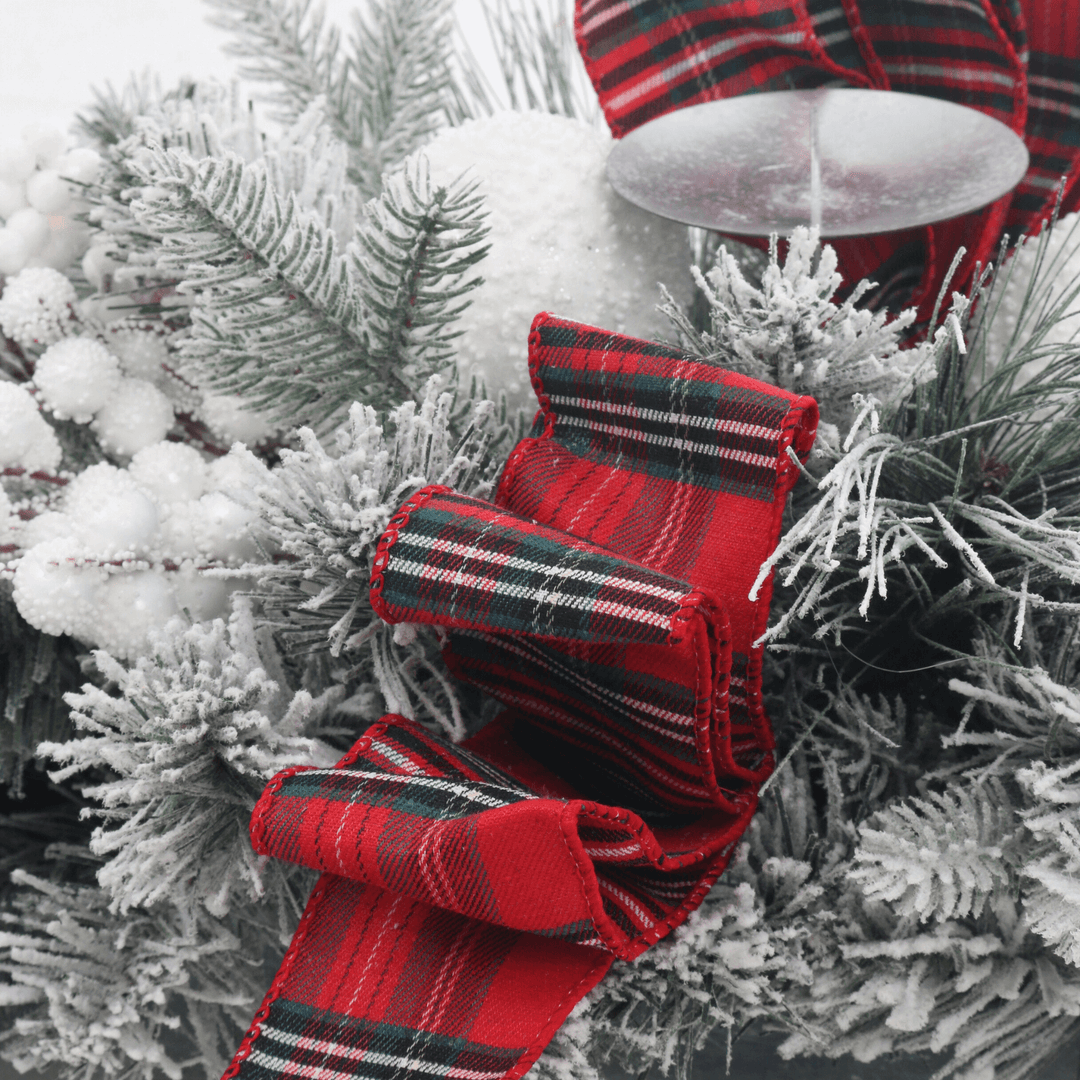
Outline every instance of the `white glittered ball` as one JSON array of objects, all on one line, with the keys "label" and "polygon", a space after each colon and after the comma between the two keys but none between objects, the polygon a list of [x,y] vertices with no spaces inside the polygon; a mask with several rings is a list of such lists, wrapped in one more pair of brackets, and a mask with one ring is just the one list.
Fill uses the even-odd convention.
[{"label": "white glittered ball", "polygon": [[106,463],[100,463],[86,469],[71,481],[65,492],[63,510],[74,523],[76,536],[87,555],[103,560],[146,555],[153,544],[158,529],[159,515],[155,503],[144,493],[138,489],[129,473]]},{"label": "white glittered ball", "polygon": [[39,211],[30,207],[15,211],[7,220],[5,228],[22,236],[32,252],[36,253],[40,252],[50,238],[50,226],[48,218]]},{"label": "white glittered ball", "polygon": [[208,489],[239,494],[248,492],[266,481],[268,473],[265,465],[251,453],[240,446],[226,455],[214,459],[208,466]]},{"label": "white glittered ball", "polygon": [[467,295],[471,302],[455,327],[464,333],[455,343],[463,375],[477,366],[492,397],[505,388],[511,405],[537,406],[527,373],[527,338],[533,317],[543,310],[614,331],[645,338],[672,337],[671,325],[654,308],[662,300],[656,283],[663,282],[681,303],[692,296],[691,257],[686,228],[642,211],[617,195],[606,180],[605,161],[613,143],[609,136],[571,118],[531,112],[506,112],[442,130],[422,151],[430,163],[433,183],[447,185],[463,173],[479,181],[488,216],[490,252],[477,268],[485,283]]},{"label": "white glittered ball", "polygon": [[254,556],[257,550],[250,532],[250,527],[255,519],[254,513],[220,491],[211,491],[189,506],[193,523],[195,544],[199,554],[211,559],[229,562],[241,562]]},{"label": "white glittered ball", "polygon": [[[1036,285],[1035,315],[1028,315],[1013,344],[1014,351],[1024,346],[1035,330],[1039,309],[1047,312],[1055,308],[1080,281],[1080,212],[1060,217],[1046,243],[1041,269],[1036,266],[1039,260],[1040,237],[1032,237],[1012,255],[999,272],[1005,287],[995,290],[991,300],[994,316],[987,333],[986,374],[992,374],[1004,361],[1035,273],[1039,268],[1040,280]],[[1080,353],[1080,298],[1076,298],[1063,318],[1055,322],[1041,339],[1040,345],[1059,345],[1075,342]],[[1034,359],[1021,366],[1014,379],[1013,388],[1017,389],[1029,382],[1059,357],[1059,352]],[[982,377],[981,366],[972,377]]]},{"label": "white glittered ball", "polygon": [[169,362],[169,354],[164,339],[155,332],[129,329],[119,329],[108,333],[108,345],[118,358],[124,374],[130,377],[152,381],[162,378],[163,373],[163,365]]},{"label": "white glittered ball", "polygon": [[33,174],[26,180],[26,197],[31,207],[46,215],[62,215],[70,206],[73,196],[70,184],[54,169],[42,169]]},{"label": "white glittered ball", "polygon": [[26,388],[7,381],[0,382],[0,466],[24,467],[29,472],[41,471],[54,472],[61,462],[62,450],[53,429],[41,415],[37,403]]},{"label": "white glittered ball", "polygon": [[196,519],[200,514],[198,498],[190,501],[167,504],[161,507],[162,517],[159,529],[158,546],[160,557],[179,563],[183,560],[200,557],[199,545],[196,540]]},{"label": "white glittered ball", "polygon": [[73,537],[75,532],[74,522],[66,513],[50,510],[46,510],[23,522],[19,531],[18,542],[25,550],[45,542],[66,537]]},{"label": "white glittered ball", "polygon": [[101,567],[82,564],[73,557],[71,538],[63,537],[44,542],[27,551],[15,569],[13,597],[17,608],[24,619],[39,630],[52,635],[67,634],[92,640],[92,628],[97,620],[102,587],[107,575]]},{"label": "white glittered ball", "polygon": [[184,561],[176,572],[169,575],[178,607],[186,611],[195,620],[202,621],[227,616],[229,596],[241,585],[238,579],[225,579],[207,576],[197,568],[194,562],[189,559]]},{"label": "white glittered ball", "polygon": [[[15,538],[15,534],[21,524],[5,491],[0,486],[0,549],[12,543],[19,543]],[[3,554],[0,552],[0,563],[3,563]]]},{"label": "white glittered ball", "polygon": [[6,220],[20,210],[29,207],[25,197],[25,185],[21,182],[16,182],[0,179],[0,219]]},{"label": "white glittered ball", "polygon": [[119,361],[99,342],[90,338],[77,337],[64,339],[51,346],[42,356],[36,366],[34,380],[45,403],[59,419],[71,419],[78,423],[88,423],[110,400],[119,388],[121,379]]},{"label": "white glittered ball", "polygon": [[103,162],[99,153],[88,146],[71,149],[61,157],[56,165],[57,172],[64,178],[84,184],[94,183],[99,177]]},{"label": "white glittered ball", "polygon": [[110,451],[118,455],[133,455],[145,447],[163,440],[173,423],[173,408],[167,397],[151,383],[142,379],[121,378],[117,388],[106,405],[96,415],[93,426],[101,441]]},{"label": "white glittered ball", "polygon": [[7,281],[0,302],[0,326],[5,334],[23,347],[48,346],[60,340],[71,321],[71,307],[78,299],[73,285],[61,272],[50,268],[33,268],[24,270]]},{"label": "white glittered ball", "polygon": [[155,570],[141,570],[112,574],[103,585],[99,595],[99,609],[94,631],[94,641],[114,656],[123,659],[133,659],[147,648],[149,632],[162,626],[178,610],[175,595],[167,572]]},{"label": "white glittered ball", "polygon": [[256,445],[274,433],[276,426],[271,420],[247,406],[240,396],[228,394],[205,394],[199,409],[199,418],[219,437],[230,445],[238,441],[250,445]]},{"label": "white glittered ball", "polygon": [[161,506],[197,499],[207,490],[207,465],[197,450],[186,444],[162,441],[143,448],[135,454],[128,468],[128,472],[137,485],[144,490]]}]

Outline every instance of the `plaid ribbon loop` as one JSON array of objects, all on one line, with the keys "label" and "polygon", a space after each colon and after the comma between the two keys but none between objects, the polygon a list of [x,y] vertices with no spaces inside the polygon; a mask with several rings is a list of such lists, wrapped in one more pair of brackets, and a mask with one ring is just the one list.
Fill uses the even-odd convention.
[{"label": "plaid ribbon loop", "polygon": [[[582,800],[540,796],[468,749],[443,745],[411,720],[389,716],[363,739],[334,769],[302,768],[287,771],[266,789],[253,815],[252,840],[256,851],[371,885],[452,912],[508,928],[602,948],[619,955],[640,951],[640,939],[654,940],[685,915],[678,910],[699,883],[693,868],[723,847],[733,819],[715,814],[707,828],[665,830],[659,838],[635,813]],[[519,881],[533,869],[545,884],[539,892],[522,891]]]},{"label": "plaid ribbon loop", "polygon": [[371,592],[374,609],[386,622],[413,622],[596,643],[633,642],[662,643],[677,639],[688,617],[684,610],[704,602],[691,586],[588,543],[492,505],[437,485],[420,490],[407,502],[378,546]]},{"label": "plaid ribbon loop", "polygon": [[226,1077],[397,1080],[437,1077],[516,1080],[528,1069],[577,1001],[601,978],[615,956],[631,959],[683,922],[723,871],[756,806],[756,787],[772,769],[772,738],[761,703],[759,638],[767,620],[769,589],[750,602],[749,587],[777,539],[786,495],[797,474],[787,449],[806,457],[818,422],[815,402],[696,361],[673,349],[540,315],[530,335],[530,371],[540,404],[534,428],[508,459],[492,504],[436,485],[419,491],[395,514],[378,546],[371,581],[373,607],[386,621],[430,623],[447,629],[446,661],[455,675],[484,689],[507,708],[464,746],[450,746],[407,718],[389,716],[371,727],[334,769],[288,769],[269,784],[252,817],[255,850],[322,870],[286,959]]}]

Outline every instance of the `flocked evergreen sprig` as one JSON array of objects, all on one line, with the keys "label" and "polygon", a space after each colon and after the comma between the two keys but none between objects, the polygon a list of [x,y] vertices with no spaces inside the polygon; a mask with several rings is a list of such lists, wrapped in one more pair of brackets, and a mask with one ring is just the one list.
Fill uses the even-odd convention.
[{"label": "flocked evergreen sprig", "polygon": [[0,965],[9,978],[0,988],[0,1008],[15,1009],[4,1038],[4,1056],[22,1071],[60,1069],[67,1075],[119,1077],[146,1080],[163,1074],[171,1080],[180,1080],[186,1069],[196,1068],[209,1076],[223,1071],[231,1048],[249,1015],[263,979],[259,964],[244,960],[239,939],[205,913],[184,926],[170,907],[140,908],[121,916],[113,910],[108,892],[90,884],[62,884],[18,870],[11,875],[17,891],[0,915]]},{"label": "flocked evergreen sprig", "polygon": [[432,722],[452,738],[460,739],[474,720],[463,707],[461,693],[438,656],[438,640],[423,627],[388,627],[372,612],[368,588],[376,542],[399,505],[421,486],[437,482],[477,496],[490,495],[494,477],[517,432],[497,422],[494,402],[475,400],[462,435],[455,433],[454,396],[432,378],[417,402],[406,401],[381,421],[373,407],[354,404],[332,447],[325,447],[310,429],[299,430],[300,449],[283,451],[281,464],[256,488],[251,504],[260,511],[265,549],[275,557],[244,570],[255,579],[264,618],[292,657],[323,657],[334,678],[350,690],[343,708],[348,715],[371,722],[388,711]]},{"label": "flocked evergreen sprig", "polygon": [[343,419],[349,403],[360,398],[381,409],[417,393],[427,376],[452,362],[450,326],[466,292],[480,280],[466,275],[485,253],[482,202],[469,185],[432,189],[421,163],[395,177],[378,201],[370,205],[350,247],[340,254],[332,231],[301,205],[295,195],[276,192],[263,168],[232,155],[195,160],[181,151],[157,152],[144,171],[143,199],[132,207],[141,224],[163,238],[159,265],[173,273],[195,301],[190,330],[180,350],[200,383],[242,395],[252,406],[285,423],[304,423],[326,432]]},{"label": "flocked evergreen sprig", "polygon": [[[201,906],[223,917],[236,896],[262,897],[266,886],[247,834],[250,815],[266,781],[283,768],[301,764],[333,764],[334,752],[302,733],[341,698],[333,689],[318,702],[304,689],[292,695],[281,677],[276,682],[266,670],[278,662],[265,632],[257,631],[249,605],[238,601],[230,620],[185,626],[182,618],[173,619],[153,641],[150,653],[128,668],[101,651],[95,657],[103,679],[117,688],[112,694],[91,683],[68,697],[78,735],[62,743],[41,743],[37,754],[54,764],[53,781],[89,774],[92,780],[81,792],[91,805],[83,815],[104,820],[90,839],[90,852],[106,860],[96,876],[120,914],[166,902],[175,908],[182,926],[195,926]],[[279,893],[289,894],[288,873],[274,869],[269,876]],[[291,897],[277,895],[279,905]]]},{"label": "flocked evergreen sprig", "polygon": [[795,392],[813,395],[818,400],[828,439],[838,427],[848,430],[853,416],[852,398],[855,393],[874,397],[894,407],[916,386],[934,379],[940,346],[930,343],[906,349],[900,347],[916,316],[911,309],[890,320],[888,311],[873,312],[856,306],[872,286],[863,280],[839,306],[832,301],[841,281],[835,252],[828,244],[819,250],[817,234],[802,226],[794,231],[782,264],[774,236],[759,285],[747,280],[736,256],[721,245],[709,270],[693,267],[694,278],[707,304],[708,326],[699,328],[668,297],[664,308],[696,356]]},{"label": "flocked evergreen sprig", "polygon": [[340,31],[326,23],[324,12],[306,0],[207,0],[218,13],[211,21],[233,35],[230,51],[248,62],[240,70],[244,77],[274,85],[268,96],[276,107],[278,118],[290,123],[320,97],[330,129],[350,150],[350,177],[366,199],[379,195],[383,173],[393,171],[452,115],[458,114],[451,58],[452,25],[450,0],[379,0],[354,13],[349,49],[344,48]]}]

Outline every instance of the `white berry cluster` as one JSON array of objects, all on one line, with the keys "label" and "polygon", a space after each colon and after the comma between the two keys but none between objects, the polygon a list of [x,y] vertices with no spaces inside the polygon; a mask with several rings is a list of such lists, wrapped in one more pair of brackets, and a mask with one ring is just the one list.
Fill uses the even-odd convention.
[{"label": "white berry cluster", "polygon": [[34,382],[44,404],[58,420],[70,419],[79,424],[91,423],[103,447],[115,456],[129,457],[145,447],[161,441],[173,425],[173,407],[168,397],[149,380],[123,376],[119,359],[99,341],[86,335],[64,339],[50,346],[36,363]]},{"label": "white berry cluster", "polygon": [[50,129],[33,126],[25,130],[20,143],[0,149],[0,275],[12,275],[28,267],[65,268],[87,248],[89,234],[85,225],[75,220],[75,214],[83,207],[78,195],[81,186],[96,181],[101,164],[100,156],[90,148],[65,149],[65,136]]},{"label": "white berry cluster", "polygon": [[239,579],[205,576],[207,567],[236,567],[256,553],[251,527],[255,516],[227,492],[247,490],[260,479],[251,472],[260,468],[249,454],[231,454],[208,463],[200,453],[186,444],[161,441],[138,450],[127,469],[100,462],[72,478],[52,506],[24,520],[12,518],[12,505],[0,506],[8,518],[5,533],[23,553],[14,564],[14,600],[24,619],[48,634],[69,634],[121,657],[133,657],[145,650],[149,634],[182,609],[197,621],[225,615],[228,597]]}]

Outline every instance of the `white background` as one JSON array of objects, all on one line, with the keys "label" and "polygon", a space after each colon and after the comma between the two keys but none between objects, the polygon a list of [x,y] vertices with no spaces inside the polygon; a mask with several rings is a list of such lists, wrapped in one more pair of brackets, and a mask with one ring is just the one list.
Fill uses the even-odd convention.
[{"label": "white background", "polygon": [[[166,90],[182,76],[230,81],[241,62],[223,53],[229,36],[206,23],[211,10],[199,0],[0,0],[0,148],[18,140],[25,125],[40,121],[67,133],[75,115],[92,101],[91,87],[104,87],[108,81],[120,89],[131,74],[149,70],[159,75]],[[456,0],[458,21],[485,68],[493,62],[479,0]],[[346,28],[356,0],[325,0],[329,18]]]}]

